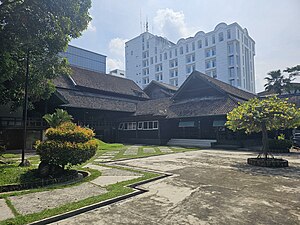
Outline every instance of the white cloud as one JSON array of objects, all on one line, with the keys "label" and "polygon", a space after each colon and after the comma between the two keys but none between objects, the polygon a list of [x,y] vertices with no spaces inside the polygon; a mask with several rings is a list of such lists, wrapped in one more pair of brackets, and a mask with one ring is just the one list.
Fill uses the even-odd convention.
[{"label": "white cloud", "polygon": [[129,41],[126,39],[119,38],[115,38],[111,40],[109,44],[109,51],[113,56],[118,57],[123,57],[124,59],[125,53],[125,42]]},{"label": "white cloud", "polygon": [[116,69],[120,69],[124,70],[125,66],[124,65],[124,60],[119,59],[107,58],[107,72],[111,72],[109,71]]},{"label": "white cloud", "polygon": [[107,70],[108,72],[114,69],[124,69],[125,67],[125,42],[129,41],[127,39],[117,38],[113,38],[109,43],[109,55],[107,59]]},{"label": "white cloud", "polygon": [[155,29],[155,33],[157,33],[162,36],[164,36],[171,40],[177,40],[183,37],[185,37],[189,36],[193,33],[193,29],[188,27],[185,22],[185,16],[183,12],[182,11],[178,12],[177,12],[172,9],[167,8],[165,9],[161,9],[157,10],[156,15],[153,20],[154,25]]}]

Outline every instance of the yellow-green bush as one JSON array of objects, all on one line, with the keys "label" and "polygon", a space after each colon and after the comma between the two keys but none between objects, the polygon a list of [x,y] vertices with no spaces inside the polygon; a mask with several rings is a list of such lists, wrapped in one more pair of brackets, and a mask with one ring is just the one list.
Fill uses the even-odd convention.
[{"label": "yellow-green bush", "polygon": [[75,143],[85,142],[92,139],[95,135],[93,131],[91,129],[87,128],[83,128],[74,124],[75,123],[70,122],[66,122],[55,128],[51,128],[47,129],[46,133],[46,137],[50,140],[60,141],[77,142]]},{"label": "yellow-green bush", "polygon": [[40,155],[41,161],[49,164],[63,167],[67,165],[74,165],[81,164],[85,162],[95,155],[98,145],[97,141],[93,139],[94,133],[91,129],[87,128],[83,128],[72,123],[68,122],[61,125],[56,128],[51,128],[47,129],[46,134],[47,140],[43,142],[37,142],[36,147],[37,153]]}]

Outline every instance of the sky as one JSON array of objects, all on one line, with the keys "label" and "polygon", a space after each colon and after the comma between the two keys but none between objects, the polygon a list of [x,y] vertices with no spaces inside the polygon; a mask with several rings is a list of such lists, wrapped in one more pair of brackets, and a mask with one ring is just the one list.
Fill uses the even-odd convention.
[{"label": "sky", "polygon": [[300,64],[300,0],[182,0],[92,0],[92,7],[90,11],[92,18],[91,22],[80,38],[71,41],[72,45],[96,52],[107,56],[107,72],[114,69],[125,69],[125,42],[137,36],[145,31],[144,25],[147,20],[149,24],[149,32],[162,36],[176,43],[181,38],[193,36],[199,31],[210,32],[221,22],[229,24],[236,22],[248,30],[249,35],[253,38],[256,43],[255,70],[256,78],[256,92],[262,91],[265,82],[263,77],[266,77],[268,72],[279,69],[283,70],[287,67],[291,67]]}]

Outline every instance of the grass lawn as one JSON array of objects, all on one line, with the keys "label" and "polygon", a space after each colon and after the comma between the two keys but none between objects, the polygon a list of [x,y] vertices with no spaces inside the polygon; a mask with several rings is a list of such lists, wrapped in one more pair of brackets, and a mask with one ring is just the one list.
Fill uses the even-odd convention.
[{"label": "grass lawn", "polygon": [[[121,144],[116,144],[120,146],[115,147],[112,147],[98,151],[98,156],[100,156],[110,151],[119,151],[111,160],[129,159],[136,158],[146,157],[160,155],[176,153],[182,152],[199,150],[200,149],[192,148],[183,148],[173,147],[169,147],[173,152],[168,153],[160,151],[159,147],[163,147],[161,146],[140,146],[138,149],[138,153],[135,155],[126,155],[124,154],[126,150],[127,150],[129,146],[121,146],[119,145]],[[146,153],[142,150],[145,148],[152,148],[156,151],[152,153]]]}]

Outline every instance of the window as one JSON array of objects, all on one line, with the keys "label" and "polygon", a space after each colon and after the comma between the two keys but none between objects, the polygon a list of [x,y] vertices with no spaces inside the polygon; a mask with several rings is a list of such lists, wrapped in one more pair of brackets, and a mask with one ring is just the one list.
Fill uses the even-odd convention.
[{"label": "window", "polygon": [[147,49],[149,49],[149,42],[147,40]]},{"label": "window", "polygon": [[153,57],[151,57],[150,59],[150,63],[152,66],[153,62]]},{"label": "window", "polygon": [[143,122],[138,122],[138,130],[142,130],[143,128]]},{"label": "window", "polygon": [[206,69],[210,68],[210,61],[206,61],[205,66],[206,64]]},{"label": "window", "polygon": [[210,51],[211,53],[210,49],[206,49],[205,52],[205,57],[210,57]]},{"label": "window", "polygon": [[195,49],[195,42],[192,42],[192,51],[196,50]]},{"label": "window", "polygon": [[227,30],[227,39],[231,39],[231,30],[229,30],[231,29]]},{"label": "window", "polygon": [[229,77],[234,77],[234,67],[230,67],[232,68],[229,68]]},{"label": "window", "polygon": [[157,54],[157,47],[155,47],[155,54]]},{"label": "window", "polygon": [[167,53],[164,53],[164,60],[168,59],[167,58]]},{"label": "window", "polygon": [[229,62],[229,66],[233,66],[234,64],[234,56],[229,56],[229,60],[228,64]]},{"label": "window", "polygon": [[157,56],[155,56],[155,63],[157,63]]},{"label": "window", "polygon": [[186,63],[194,62],[195,60],[195,54],[193,53],[194,54],[187,55],[186,58]]},{"label": "window", "polygon": [[155,80],[157,81],[161,81],[163,77],[162,74],[163,73],[157,73],[155,76]]},{"label": "window", "polygon": [[172,58],[172,51],[170,49],[169,54],[169,58]]},{"label": "window", "polygon": [[205,38],[205,46],[208,46],[208,38]]},{"label": "window", "polygon": [[220,42],[224,40],[224,37],[223,32],[220,32],[219,35],[219,42]]},{"label": "window", "polygon": [[157,130],[158,128],[158,121],[141,121],[143,122],[138,122],[138,130]]},{"label": "window", "polygon": [[234,52],[234,47],[233,43],[229,43],[228,46],[228,54],[233,54]]},{"label": "window", "polygon": [[214,56],[216,55],[216,51],[215,47],[211,49],[211,55]]},{"label": "window", "polygon": [[230,85],[234,86],[234,80],[229,80]]},{"label": "window", "polygon": [[177,57],[177,49],[175,49],[175,57]]},{"label": "window", "polygon": [[190,52],[189,51],[189,47],[187,43],[186,45],[186,53]]},{"label": "window", "polygon": [[125,123],[120,123],[119,126],[119,130],[136,130],[136,122],[123,122]]},{"label": "window", "polygon": [[240,31],[238,29],[237,32],[238,39],[240,39]]},{"label": "window", "polygon": [[124,126],[124,123],[120,123],[118,128],[119,130],[123,130]]},{"label": "window", "polygon": [[170,70],[169,73],[170,78],[177,77],[178,75],[178,70],[176,69],[174,70]]},{"label": "window", "polygon": [[212,38],[212,44],[215,44],[215,35],[213,35]]},{"label": "window", "polygon": [[186,73],[189,74],[194,71],[195,71],[195,64],[190,65],[186,66]]},{"label": "window", "polygon": [[178,65],[178,60],[176,59],[171,60],[169,62],[169,67],[171,68],[179,66]]},{"label": "window", "polygon": [[202,48],[202,40],[198,40],[198,48]]},{"label": "window", "polygon": [[212,67],[216,67],[216,59],[213,59],[212,62]]},{"label": "window", "polygon": [[131,55],[133,55],[133,51],[131,51]]},{"label": "window", "polygon": [[183,54],[183,47],[180,47],[180,54]]}]

